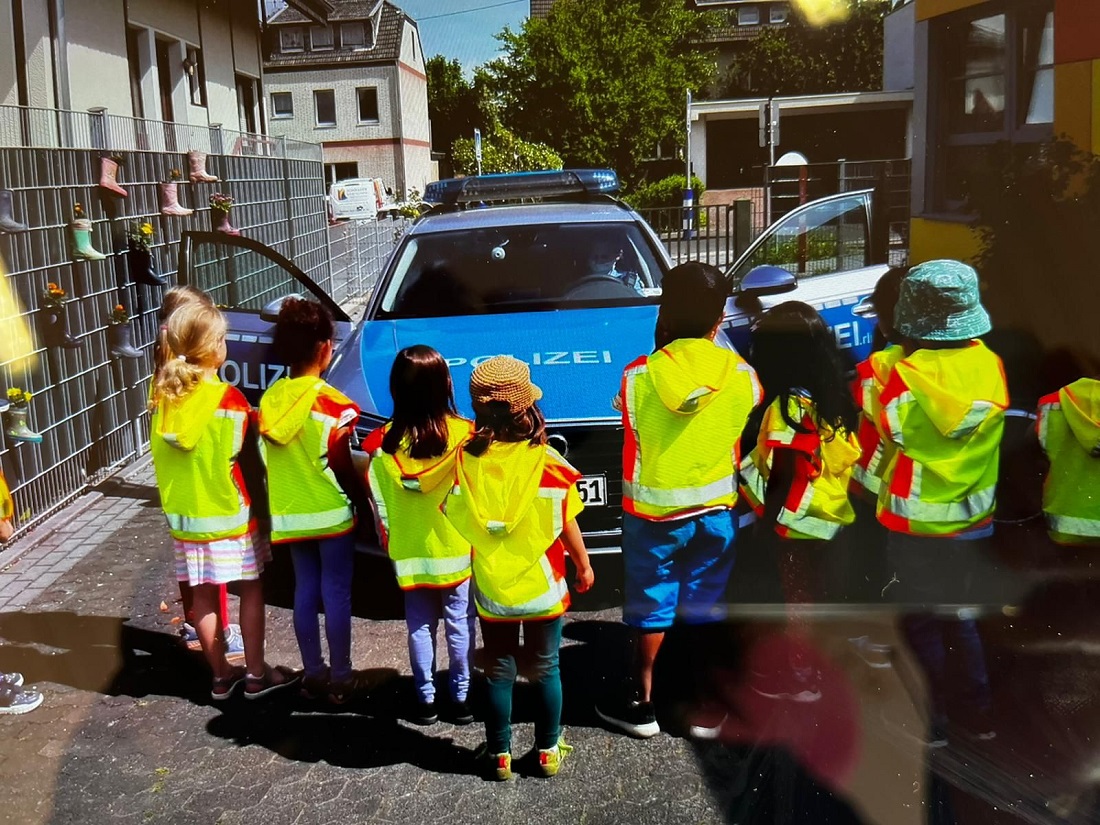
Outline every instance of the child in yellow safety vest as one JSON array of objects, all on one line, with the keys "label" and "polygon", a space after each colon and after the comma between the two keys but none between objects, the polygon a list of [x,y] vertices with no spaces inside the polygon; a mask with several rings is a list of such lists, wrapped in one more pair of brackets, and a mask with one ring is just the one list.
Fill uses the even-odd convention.
[{"label": "child in yellow safety vest", "polygon": [[[887,557],[895,579],[885,596],[910,607],[901,629],[928,677],[933,744],[944,744],[947,733],[947,688],[961,688],[971,717],[961,721],[979,736],[992,736],[989,718],[991,696],[982,643],[973,617],[948,622],[930,609],[934,604],[971,604],[973,586],[988,586],[990,575],[982,568],[986,540],[992,535],[1001,442],[1009,394],[1001,360],[978,339],[992,330],[989,315],[981,304],[977,271],[954,260],[934,260],[913,267],[902,283],[894,321],[904,347],[904,356],[892,368],[880,394],[879,430],[895,451],[883,477],[877,505],[878,520],[888,529]],[[961,654],[963,679],[948,683],[948,650]]]},{"label": "child in yellow safety vest", "polygon": [[[753,331],[751,359],[764,387],[764,400],[751,416],[760,422],[756,444],[741,463],[742,491],[757,514],[756,534],[758,546],[778,552],[789,616],[798,630],[803,616],[797,606],[821,597],[830,555],[829,544],[856,516],[848,495],[848,486],[860,451],[856,434],[858,414],[845,379],[835,337],[816,310],[802,302],[790,301],[769,309]],[[752,688],[762,696],[808,702],[820,698],[817,674],[799,654],[803,641],[791,640],[787,661],[753,674]]]},{"label": "child in yellow safety vest", "polygon": [[[24,685],[24,676],[18,672],[0,672],[0,715],[17,715],[27,713],[40,706],[44,699],[42,693],[36,689]],[[0,543],[7,542],[13,535],[14,502],[4,476],[0,472]]]},{"label": "child in yellow safety vest", "polygon": [[394,565],[397,581],[404,593],[409,655],[419,702],[413,721],[427,726],[438,720],[434,685],[436,629],[443,619],[448,655],[452,722],[469,725],[474,720],[467,703],[470,680],[470,652],[474,634],[474,616],[470,602],[471,546],[443,515],[439,508],[452,486],[457,453],[472,433],[472,422],[457,415],[449,369],[443,357],[429,346],[415,345],[399,351],[390,372],[390,390],[394,405],[392,420],[369,434],[363,446],[371,459],[367,474],[378,518],[380,538]]},{"label": "child in yellow safety vest", "polygon": [[[273,351],[289,368],[289,376],[280,379],[264,392],[259,405],[260,442],[267,471],[272,543],[289,550],[295,574],[293,623],[305,670],[302,692],[307,698],[326,698],[333,704],[345,704],[355,687],[351,656],[351,589],[354,566],[355,503],[366,507],[366,495],[355,471],[350,452],[350,436],[359,416],[359,407],[320,378],[331,362],[335,329],[332,317],[318,302],[294,298],[282,302],[274,332]],[[332,668],[326,667],[321,644],[319,618],[322,612]]]},{"label": "child in yellow safety vest", "polygon": [[[186,285],[173,287],[165,291],[158,315],[159,331],[153,347],[153,377],[150,383],[150,402],[153,397],[155,382],[165,364],[174,357],[167,342],[167,320],[175,310],[186,303],[195,302],[214,307],[212,299],[205,293],[194,287]],[[243,658],[243,642],[241,638],[239,625],[229,623],[228,596],[225,585],[218,585],[220,622],[224,629],[227,654],[231,661]],[[201,650],[197,633],[195,629],[191,588],[188,581],[181,579],[178,583],[184,614],[184,620],[180,632],[184,644],[191,650]]]},{"label": "child in yellow safety vest", "polygon": [[554,776],[571,747],[565,744],[561,729],[562,696],[559,659],[563,615],[570,603],[565,564],[566,553],[576,568],[575,589],[583,593],[593,585],[594,576],[576,519],[583,506],[575,486],[581,475],[547,444],[544,418],[536,403],[542,391],[531,382],[528,365],[508,356],[496,356],[475,367],[469,384],[476,418],[474,436],[458,454],[454,487],[442,506],[449,521],[472,546],[473,596],[481,621],[483,644],[488,661],[489,711],[486,720],[485,758],[494,779],[511,779],[511,711],[522,627],[524,651],[533,652],[534,672],[529,676],[539,696],[534,729],[540,769],[544,776]]},{"label": "child in yellow safety vest", "polygon": [[1100,545],[1100,380],[1095,377],[1084,377],[1039,400],[1037,427],[1040,444],[1051,465],[1043,486],[1043,507],[1050,536],[1056,543],[1069,546]]},{"label": "child in yellow safety vest", "polygon": [[[247,698],[257,698],[297,682],[297,674],[267,665],[264,660],[265,610],[260,576],[270,553],[266,538],[259,534],[251,517],[250,498],[237,460],[246,439],[255,435],[250,426],[250,407],[241,392],[218,379],[217,370],[226,358],[226,319],[216,308],[196,301],[180,307],[167,319],[165,334],[172,356],[157,375],[153,390],[150,446],[161,502],[174,542],[177,579],[188,580],[192,590],[196,628],[205,658],[214,674],[211,696],[216,702],[228,699],[243,681]],[[240,618],[247,668],[229,665],[225,654],[224,637],[218,613],[218,586],[236,581],[240,596]]]}]

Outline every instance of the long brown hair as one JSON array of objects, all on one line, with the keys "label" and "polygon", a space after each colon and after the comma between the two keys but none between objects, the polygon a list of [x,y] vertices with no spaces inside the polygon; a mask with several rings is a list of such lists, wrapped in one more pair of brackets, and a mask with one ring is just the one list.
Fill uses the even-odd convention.
[{"label": "long brown hair", "polygon": [[499,401],[493,401],[486,403],[474,402],[476,432],[463,449],[472,456],[481,456],[493,442],[502,442],[511,443],[527,441],[533,446],[541,446],[547,443],[545,419],[537,404],[533,404],[528,408],[517,413],[512,413],[507,402]]},{"label": "long brown hair", "polygon": [[393,417],[382,442],[382,450],[391,455],[396,454],[407,437],[410,457],[421,459],[441,456],[446,452],[449,440],[448,417],[457,415],[449,367],[439,352],[427,345],[414,345],[397,352],[390,374],[390,390],[394,405]]}]

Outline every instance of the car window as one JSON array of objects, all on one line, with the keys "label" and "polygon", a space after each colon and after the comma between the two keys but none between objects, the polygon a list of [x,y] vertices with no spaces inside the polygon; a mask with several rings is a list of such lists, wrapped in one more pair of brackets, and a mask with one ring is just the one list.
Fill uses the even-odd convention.
[{"label": "car window", "polygon": [[754,267],[765,264],[780,266],[792,272],[800,279],[858,269],[869,265],[870,245],[866,193],[859,193],[794,210],[771,227],[750,255],[738,265],[733,274],[734,283],[739,283],[741,278]]},{"label": "car window", "polygon": [[662,271],[657,258],[638,226],[619,224],[554,224],[483,228],[420,235],[409,238],[400,253],[381,300],[381,313],[388,317],[428,317],[536,310],[574,306],[609,306],[652,301],[658,296]]}]

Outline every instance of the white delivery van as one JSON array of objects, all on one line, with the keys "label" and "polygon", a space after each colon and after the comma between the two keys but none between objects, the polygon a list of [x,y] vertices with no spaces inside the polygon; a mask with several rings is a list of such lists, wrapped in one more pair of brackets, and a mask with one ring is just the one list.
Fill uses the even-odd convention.
[{"label": "white delivery van", "polygon": [[332,220],[352,219],[357,220],[376,220],[380,203],[378,193],[381,183],[380,179],[354,178],[333,183],[329,191],[329,201]]}]

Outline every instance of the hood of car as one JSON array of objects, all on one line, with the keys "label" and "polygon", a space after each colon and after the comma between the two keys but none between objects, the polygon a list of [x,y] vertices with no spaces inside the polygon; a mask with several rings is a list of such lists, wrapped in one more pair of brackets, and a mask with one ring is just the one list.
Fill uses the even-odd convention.
[{"label": "hood of car", "polygon": [[[389,374],[395,354],[402,348],[416,344],[432,346],[442,354],[450,366],[459,411],[466,416],[473,415],[468,388],[473,366],[495,355],[510,355],[531,365],[532,380],[544,390],[540,407],[548,420],[618,420],[619,414],[611,407],[624,367],[638,356],[652,351],[657,309],[655,305],[439,318],[366,321],[358,331],[358,342],[350,342],[329,380],[359,403],[366,414],[385,419],[393,412],[389,389]],[[350,375],[356,348],[358,352],[358,376]]]}]

